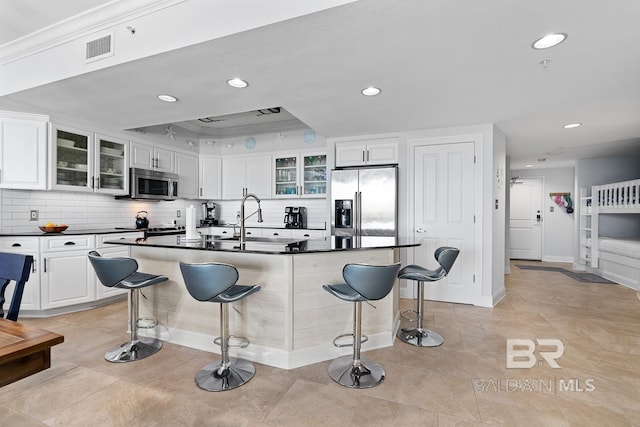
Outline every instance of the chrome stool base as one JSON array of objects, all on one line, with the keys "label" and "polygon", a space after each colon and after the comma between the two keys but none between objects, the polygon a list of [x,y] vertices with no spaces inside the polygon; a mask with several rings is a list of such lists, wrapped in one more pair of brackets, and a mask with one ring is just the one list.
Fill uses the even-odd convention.
[{"label": "chrome stool base", "polygon": [[224,391],[234,389],[243,385],[252,379],[256,372],[255,367],[252,363],[243,359],[233,358],[229,360],[228,368],[219,373],[219,368],[223,365],[221,360],[208,364],[197,373],[195,377],[196,384],[202,389],[208,391]]},{"label": "chrome stool base", "polygon": [[346,387],[358,389],[375,387],[384,381],[385,376],[385,372],[382,366],[373,360],[366,358],[361,358],[359,363],[355,362],[351,356],[343,356],[333,361],[328,368],[328,374],[334,381],[341,385]]},{"label": "chrome stool base", "polygon": [[398,339],[408,344],[420,347],[434,347],[439,346],[444,343],[444,338],[439,334],[431,330],[419,328],[405,328],[398,330],[396,335]]},{"label": "chrome stool base", "polygon": [[139,339],[125,343],[110,349],[105,353],[104,358],[110,362],[129,362],[145,358],[155,353],[162,348],[162,343],[160,340],[151,338],[139,338]]}]

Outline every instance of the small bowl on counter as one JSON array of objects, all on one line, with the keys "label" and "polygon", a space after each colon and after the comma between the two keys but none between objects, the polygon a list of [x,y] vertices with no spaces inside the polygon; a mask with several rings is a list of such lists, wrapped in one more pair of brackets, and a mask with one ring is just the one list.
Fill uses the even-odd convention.
[{"label": "small bowl on counter", "polygon": [[39,226],[39,229],[45,233],[59,233],[64,231],[69,227],[66,225],[62,225],[58,226]]}]

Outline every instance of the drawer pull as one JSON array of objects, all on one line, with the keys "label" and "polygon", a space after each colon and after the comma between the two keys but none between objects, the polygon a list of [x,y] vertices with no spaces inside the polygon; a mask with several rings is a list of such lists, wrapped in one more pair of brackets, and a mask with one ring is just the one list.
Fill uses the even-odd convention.
[{"label": "drawer pull", "polygon": [[19,243],[14,243],[10,246],[15,247],[21,247],[23,246]]},{"label": "drawer pull", "polygon": [[274,231],[273,236],[277,236],[280,234],[276,232],[275,233]]},{"label": "drawer pull", "polygon": [[305,233],[304,236],[305,237],[310,237],[310,235]]},{"label": "drawer pull", "polygon": [[76,243],[72,241],[67,241],[69,242],[65,242],[64,245],[66,246],[75,245]]}]

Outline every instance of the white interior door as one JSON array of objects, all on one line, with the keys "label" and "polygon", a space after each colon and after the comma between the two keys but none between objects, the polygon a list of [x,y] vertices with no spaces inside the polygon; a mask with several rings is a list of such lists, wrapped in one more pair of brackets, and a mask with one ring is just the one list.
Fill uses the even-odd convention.
[{"label": "white interior door", "polygon": [[519,178],[512,183],[510,187],[510,240],[509,244],[510,254],[510,258],[515,259],[542,260],[542,178]]},{"label": "white interior door", "polygon": [[416,146],[414,152],[414,239],[422,245],[414,249],[414,262],[429,269],[435,269],[439,266],[433,255],[436,248],[443,246],[452,246],[460,249],[460,254],[449,275],[438,282],[428,283],[425,287],[425,299],[462,303],[475,303],[474,283],[475,189],[474,178],[475,174],[474,153],[475,144],[471,142],[457,143]]}]

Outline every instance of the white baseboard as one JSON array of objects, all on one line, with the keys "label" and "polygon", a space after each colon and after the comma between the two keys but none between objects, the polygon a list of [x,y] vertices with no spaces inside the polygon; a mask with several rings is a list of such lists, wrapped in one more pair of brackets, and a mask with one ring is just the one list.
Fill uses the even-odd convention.
[{"label": "white baseboard", "polygon": [[542,259],[543,262],[554,262],[565,263],[569,263],[573,264],[574,262],[574,257],[555,256],[551,256],[545,255]]}]

